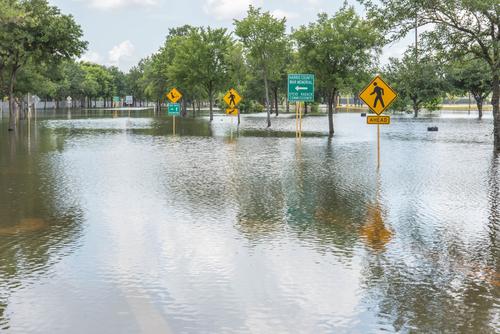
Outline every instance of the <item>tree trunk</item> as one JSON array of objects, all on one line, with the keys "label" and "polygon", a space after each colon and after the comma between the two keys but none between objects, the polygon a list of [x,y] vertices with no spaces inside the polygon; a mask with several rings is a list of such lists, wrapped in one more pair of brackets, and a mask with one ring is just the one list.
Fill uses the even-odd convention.
[{"label": "tree trunk", "polygon": [[476,95],[474,93],[474,98],[476,102],[476,104],[478,108],[478,119],[481,120],[483,116],[483,100],[482,96]]},{"label": "tree trunk", "polygon": [[336,90],[334,89],[333,89],[328,98],[328,111],[329,131],[329,138],[333,137],[334,133],[334,126],[333,117],[335,101],[337,94]]},{"label": "tree trunk", "polygon": [[308,104],[306,101],[304,104],[304,115],[307,115],[308,113]]},{"label": "tree trunk", "polygon": [[419,109],[417,100],[416,99],[412,99],[413,103],[414,117],[415,118],[417,118],[419,113]]},{"label": "tree trunk", "polygon": [[265,91],[266,107],[267,115],[267,119],[268,127],[271,127],[270,108],[269,90],[269,86],[268,82],[267,75],[266,71],[264,69],[264,75]]},{"label": "tree trunk", "polygon": [[493,77],[493,89],[492,100],[494,123],[494,146],[496,151],[500,152],[500,112],[499,107],[500,91],[500,75],[496,72]]},{"label": "tree trunk", "polygon": [[277,116],[279,115],[279,111],[278,94],[278,87],[275,87],[274,91],[275,107],[275,115]]},{"label": "tree trunk", "polygon": [[213,99],[212,92],[209,92],[209,102],[210,118],[210,122],[214,121],[213,120]]},{"label": "tree trunk", "polygon": [[193,98],[192,105],[193,110],[192,115],[192,117],[195,118],[196,114],[196,108],[195,101]]},{"label": "tree trunk", "polygon": [[14,68],[12,71],[10,80],[9,91],[9,126],[8,130],[11,131],[15,131],[17,113],[15,107],[14,90],[17,72],[18,71]]},{"label": "tree trunk", "polygon": [[290,104],[288,100],[288,98],[285,103],[286,103],[286,113],[289,113],[290,111]]}]

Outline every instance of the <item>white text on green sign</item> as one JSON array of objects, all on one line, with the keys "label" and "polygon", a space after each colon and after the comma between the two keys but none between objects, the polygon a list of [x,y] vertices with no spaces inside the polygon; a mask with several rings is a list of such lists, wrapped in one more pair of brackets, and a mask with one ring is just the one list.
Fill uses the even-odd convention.
[{"label": "white text on green sign", "polygon": [[171,103],[169,104],[168,105],[168,114],[173,116],[180,115],[180,108],[181,110],[180,104],[176,103]]},{"label": "white text on green sign", "polygon": [[314,102],[314,92],[315,76],[312,74],[288,74],[288,100],[291,102]]}]

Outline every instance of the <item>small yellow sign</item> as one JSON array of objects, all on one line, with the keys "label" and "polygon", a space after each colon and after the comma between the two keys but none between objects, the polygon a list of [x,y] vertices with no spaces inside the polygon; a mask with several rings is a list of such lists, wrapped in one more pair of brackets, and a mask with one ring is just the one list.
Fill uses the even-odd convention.
[{"label": "small yellow sign", "polygon": [[239,114],[239,110],[234,108],[230,108],[232,109],[226,109],[226,114],[230,116],[237,116]]},{"label": "small yellow sign", "polygon": [[224,100],[229,107],[232,108],[236,107],[241,101],[242,99],[241,97],[236,90],[232,88],[233,89],[230,89],[228,93],[224,96]]},{"label": "small yellow sign", "polygon": [[380,115],[395,101],[398,96],[396,92],[379,76],[376,76],[370,83],[370,84],[363,89],[359,95],[359,98],[365,102],[372,111],[378,115]]},{"label": "small yellow sign", "polygon": [[167,94],[166,98],[167,97],[171,103],[176,103],[181,99],[183,95],[175,88],[174,88]]},{"label": "small yellow sign", "polygon": [[375,124],[384,125],[388,125],[391,123],[391,119],[390,116],[367,116],[367,124]]}]

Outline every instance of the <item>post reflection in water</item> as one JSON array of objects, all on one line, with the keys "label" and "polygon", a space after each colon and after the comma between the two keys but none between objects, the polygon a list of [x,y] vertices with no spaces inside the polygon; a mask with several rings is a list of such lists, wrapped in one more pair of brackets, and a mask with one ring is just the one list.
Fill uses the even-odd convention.
[{"label": "post reflection in water", "polygon": [[[69,120],[67,110],[40,114],[38,121],[12,135],[0,126],[0,329],[10,333],[165,333],[351,333],[404,332],[495,333],[499,327],[498,279],[499,182],[498,157],[491,157],[489,137],[491,122],[441,118],[426,120],[396,118],[383,134],[383,168],[377,172],[373,133],[358,115],[337,114],[338,131],[331,141],[319,131],[327,124],[325,117],[305,117],[302,141],[294,139],[294,118],[278,117],[273,123],[273,130],[265,130],[266,118],[243,115],[241,129],[231,135],[231,118],[216,116],[212,123],[203,117],[181,119],[174,138],[171,118],[149,112],[73,111]],[[441,131],[431,138],[426,130],[430,124],[439,123]]]},{"label": "post reflection in water", "polygon": [[360,233],[363,239],[369,247],[376,251],[385,251],[385,245],[391,241],[393,234],[385,225],[384,218],[385,213],[383,207],[381,196],[381,183],[379,171],[377,169],[377,182],[376,187],[377,187],[375,199],[375,203],[368,206],[367,211],[366,222],[360,230]]}]

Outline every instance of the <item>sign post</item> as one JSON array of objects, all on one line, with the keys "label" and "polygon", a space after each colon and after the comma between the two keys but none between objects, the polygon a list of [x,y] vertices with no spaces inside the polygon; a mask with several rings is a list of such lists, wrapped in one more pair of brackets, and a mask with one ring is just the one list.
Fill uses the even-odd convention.
[{"label": "sign post", "polygon": [[173,116],[173,134],[175,137],[176,129],[176,116],[180,115],[180,111],[181,107],[179,103],[177,103],[182,97],[183,95],[175,88],[173,88],[166,96],[171,103],[169,104],[168,105],[168,114]]},{"label": "sign post", "polygon": [[302,135],[302,117],[301,102],[314,102],[314,96],[315,76],[312,74],[288,74],[288,102],[296,102],[296,137],[301,139]]},{"label": "sign post", "polygon": [[359,94],[359,98],[368,105],[368,107],[378,116],[367,116],[367,124],[377,124],[377,165],[380,169],[380,125],[390,125],[390,116],[381,116],[382,113],[389,108],[392,103],[397,99],[398,95],[378,74]]}]

